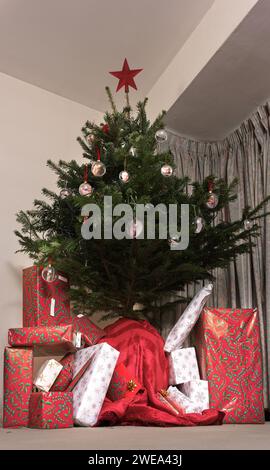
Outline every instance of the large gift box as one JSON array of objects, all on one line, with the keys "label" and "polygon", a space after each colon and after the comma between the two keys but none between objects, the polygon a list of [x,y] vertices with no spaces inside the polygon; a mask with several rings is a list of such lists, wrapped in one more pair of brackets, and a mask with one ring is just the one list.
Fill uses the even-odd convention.
[{"label": "large gift box", "polygon": [[73,317],[72,320],[73,330],[76,332],[81,334],[82,338],[82,344],[89,346],[96,344],[101,338],[105,336],[105,331],[100,328],[93,323],[87,315],[80,314]]},{"label": "large gift box", "polygon": [[48,429],[59,428],[67,428],[73,426],[73,401],[72,392],[35,392],[31,394],[29,406],[29,427],[34,428]]},{"label": "large gift box", "polygon": [[195,349],[193,346],[189,348],[183,348],[172,351],[169,355],[169,384],[176,385],[191,381],[192,380],[199,380],[200,378]]},{"label": "large gift box", "polygon": [[67,277],[63,274],[59,274],[56,280],[51,283],[46,282],[41,276],[42,268],[38,266],[32,266],[23,270],[23,326],[27,327],[34,326],[50,326],[68,323],[71,322],[70,310],[69,281]]},{"label": "large gift box", "polygon": [[225,411],[224,423],[264,423],[263,388],[262,357],[261,352],[260,334],[257,309],[205,308],[194,331],[194,337],[202,378],[209,381],[210,407]]},{"label": "large gift box", "polygon": [[73,390],[74,423],[83,426],[95,426],[108,389],[119,355],[119,352],[106,343],[102,343],[97,345],[80,350],[75,354],[74,373],[75,377],[88,360],[93,359],[83,376],[76,385]]},{"label": "large gift box", "polygon": [[3,412],[3,427],[13,427],[28,426],[29,408],[29,402],[32,388],[33,372],[33,352],[31,348],[26,349],[22,348],[19,349],[6,347],[4,354],[4,389]]},{"label": "large gift box", "polygon": [[57,325],[59,326],[47,327],[33,327],[15,328],[9,329],[8,336],[9,344],[14,347],[33,347],[36,356],[51,355],[61,355],[71,351],[75,351],[76,338],[71,325]]}]

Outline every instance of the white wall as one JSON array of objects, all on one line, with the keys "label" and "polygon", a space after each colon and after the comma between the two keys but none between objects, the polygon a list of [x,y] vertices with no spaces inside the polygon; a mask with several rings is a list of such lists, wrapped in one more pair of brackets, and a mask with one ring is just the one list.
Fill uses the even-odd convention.
[{"label": "white wall", "polygon": [[7,342],[7,332],[9,327],[20,327],[22,323],[22,296],[21,271],[23,267],[32,264],[26,256],[14,253],[18,247],[18,242],[13,232],[16,227],[16,221],[15,214],[21,209],[30,209],[34,198],[40,197],[42,187],[55,188],[55,176],[46,166],[46,159],[51,158],[56,160],[60,158],[68,160],[75,158],[82,162],[81,149],[76,140],[82,126],[87,119],[94,120],[98,123],[102,121],[102,114],[96,111],[21,81],[0,73],[0,146],[1,198],[0,203],[1,225],[0,276],[0,346],[1,350],[0,369],[0,390],[2,402],[2,375],[3,349]]}]

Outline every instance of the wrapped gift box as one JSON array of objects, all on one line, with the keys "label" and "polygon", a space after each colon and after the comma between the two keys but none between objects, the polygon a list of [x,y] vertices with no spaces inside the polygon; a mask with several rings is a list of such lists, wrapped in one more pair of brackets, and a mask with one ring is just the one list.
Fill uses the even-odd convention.
[{"label": "wrapped gift box", "polygon": [[208,298],[212,294],[213,285],[209,284],[208,286],[204,287],[196,294],[183,313],[175,325],[170,332],[167,338],[163,349],[167,352],[172,352],[172,351],[182,347],[184,342],[190,333],[192,329],[197,321],[202,310]]},{"label": "wrapped gift box", "polygon": [[29,402],[32,388],[33,372],[33,352],[31,348],[26,349],[22,348],[19,349],[6,347],[4,353],[4,388],[3,411],[3,427],[13,427],[28,426],[29,408]]},{"label": "wrapped gift box", "polygon": [[31,394],[29,406],[29,427],[34,428],[48,429],[59,428],[67,428],[73,426],[73,399],[72,392],[36,392]]},{"label": "wrapped gift box", "polygon": [[172,351],[169,355],[169,385],[176,385],[191,381],[192,380],[199,380],[200,378],[195,349],[193,346],[189,348],[183,348]]},{"label": "wrapped gift box", "polygon": [[209,397],[208,382],[205,380],[192,380],[192,381],[184,383],[180,386],[180,390],[189,398],[194,402],[199,405],[202,410],[210,409],[209,408]]},{"label": "wrapped gift box", "polygon": [[42,268],[38,266],[32,266],[23,270],[23,326],[27,327],[42,326],[52,326],[71,322],[70,310],[69,281],[65,274],[59,274],[57,280],[52,283],[45,282],[41,276]]},{"label": "wrapped gift box", "polygon": [[55,355],[61,355],[67,352],[76,350],[75,344],[76,342],[76,337],[73,332],[72,325],[58,325],[60,326],[46,327],[33,327],[15,328],[9,329],[8,336],[9,344],[14,347],[33,347],[36,356]]},{"label": "wrapped gift box", "polygon": [[203,411],[203,409],[201,405],[196,402],[193,401],[179,390],[178,389],[177,387],[170,386],[167,391],[168,395],[169,399],[170,398],[175,402],[183,409],[185,413],[199,413]]},{"label": "wrapped gift box", "polygon": [[59,362],[54,359],[50,359],[45,361],[39,369],[34,379],[33,384],[34,385],[40,390],[44,392],[48,392],[51,388],[56,379],[60,372],[63,367]]},{"label": "wrapped gift box", "polygon": [[101,338],[105,336],[105,332],[91,321],[89,317],[85,315],[80,314],[73,317],[72,321],[73,329],[76,333],[81,333],[82,337],[82,343],[88,346],[91,346],[97,343]]},{"label": "wrapped gift box", "polygon": [[132,396],[136,395],[142,388],[138,381],[134,376],[130,374],[127,368],[122,363],[117,365],[113,373],[111,381],[108,389],[107,396],[110,400],[115,401],[123,398],[129,396],[132,400]]},{"label": "wrapped gift box", "polygon": [[73,353],[67,353],[60,361],[61,366],[62,364],[62,369],[59,374],[52,386],[50,390],[53,391],[65,391],[68,387],[72,381],[73,377],[74,361],[75,354]]},{"label": "wrapped gift box", "polygon": [[197,325],[194,330],[194,340],[198,354],[198,359],[202,378],[209,381],[209,391],[210,407],[225,411],[224,423],[264,423],[263,384],[262,361],[258,314],[257,309],[241,309],[205,308]]},{"label": "wrapped gift box", "polygon": [[74,377],[89,359],[92,359],[91,363],[82,377],[73,389],[74,422],[79,425],[84,426],[95,426],[108,389],[117,360],[119,356],[119,352],[106,343],[102,343],[97,345],[80,350],[75,354]]}]

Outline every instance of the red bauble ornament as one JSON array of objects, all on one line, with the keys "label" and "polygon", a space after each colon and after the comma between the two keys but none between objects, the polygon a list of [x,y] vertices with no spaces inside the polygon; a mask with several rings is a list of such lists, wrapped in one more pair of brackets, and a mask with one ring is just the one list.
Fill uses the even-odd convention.
[{"label": "red bauble ornament", "polygon": [[102,127],[102,131],[106,134],[108,134],[110,130],[109,125],[107,124],[103,124]]},{"label": "red bauble ornament", "polygon": [[128,93],[129,91],[129,86],[137,90],[136,83],[135,85],[134,77],[144,69],[135,69],[131,70],[128,63],[126,57],[123,64],[122,70],[120,71],[109,72],[110,74],[119,79],[119,82],[116,91],[117,93],[124,85],[125,87],[125,92]]}]

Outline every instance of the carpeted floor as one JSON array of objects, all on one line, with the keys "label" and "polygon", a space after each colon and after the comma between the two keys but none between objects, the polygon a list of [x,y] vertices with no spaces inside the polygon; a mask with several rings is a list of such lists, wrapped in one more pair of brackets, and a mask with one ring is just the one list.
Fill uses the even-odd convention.
[{"label": "carpeted floor", "polygon": [[110,450],[129,449],[145,450],[150,449],[157,450],[177,449],[182,450],[195,449],[200,450],[229,449],[266,449],[270,450],[270,422],[263,425],[232,425],[180,428],[127,427],[99,428],[76,428],[56,430],[37,430],[24,428],[18,429],[0,429],[0,449],[15,449],[20,450],[27,449],[80,449],[89,450],[93,449],[102,450],[106,449]]}]

